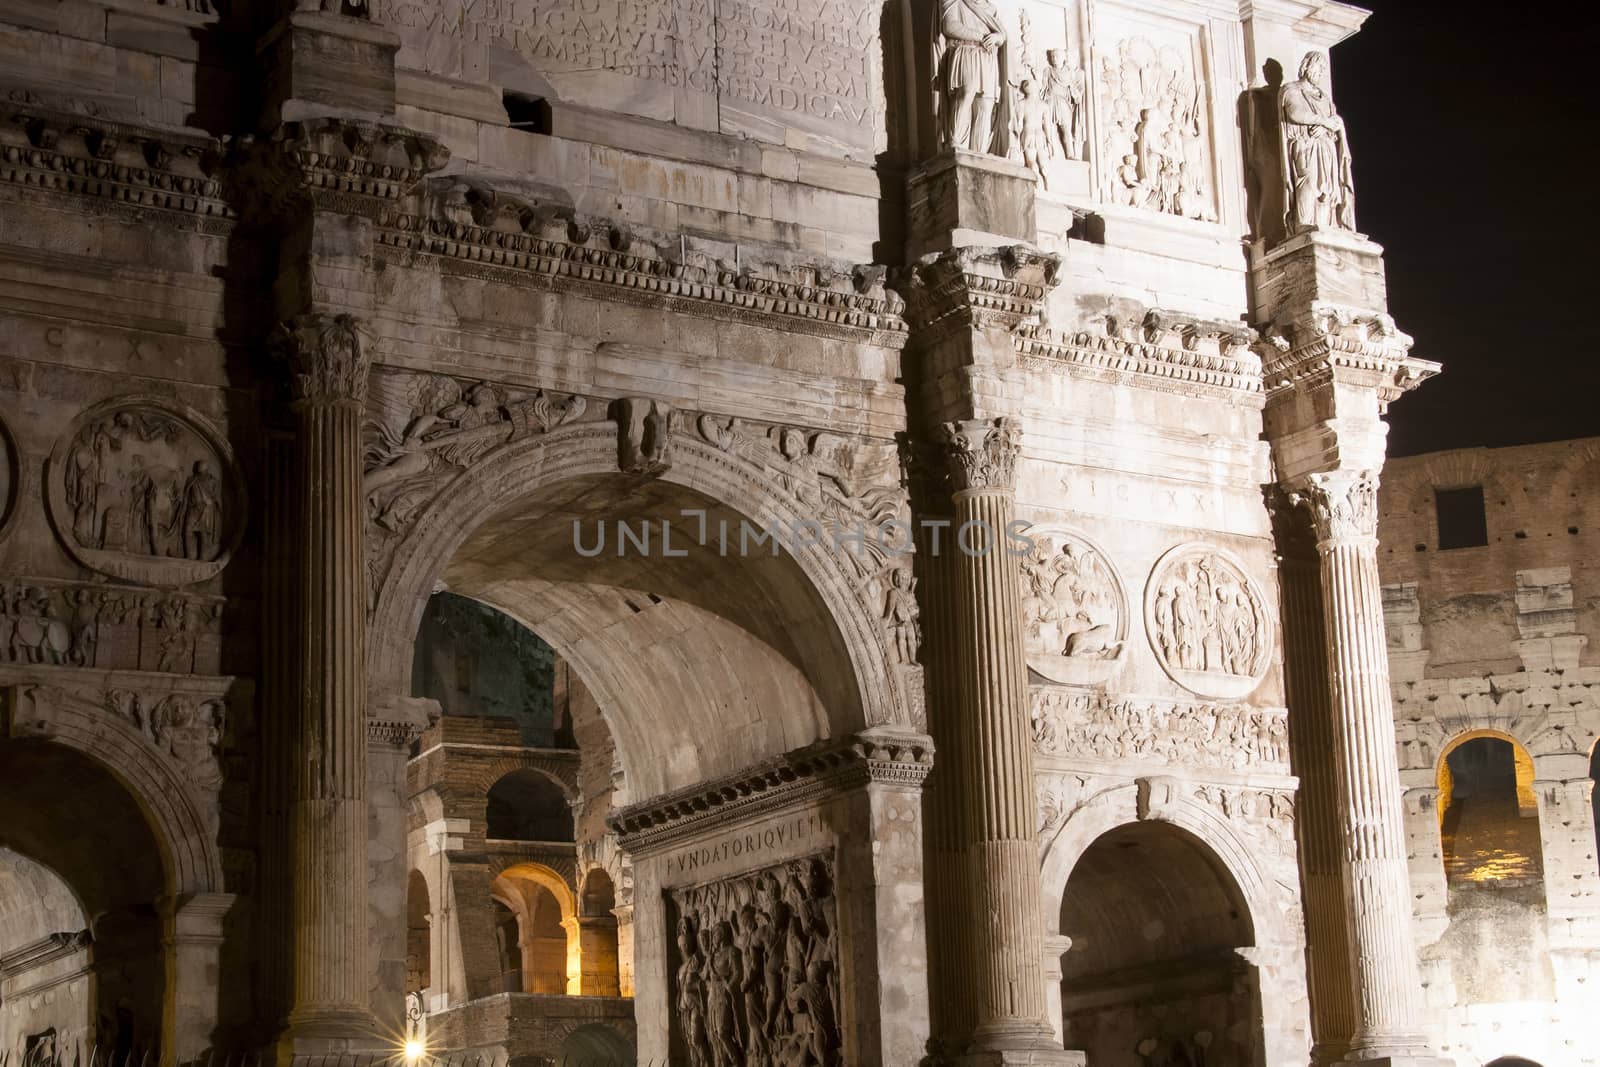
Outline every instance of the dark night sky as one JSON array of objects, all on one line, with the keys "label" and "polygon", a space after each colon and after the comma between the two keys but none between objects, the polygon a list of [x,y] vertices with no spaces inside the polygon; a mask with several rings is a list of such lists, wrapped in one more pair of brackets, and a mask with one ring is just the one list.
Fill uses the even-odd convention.
[{"label": "dark night sky", "polygon": [[1598,347],[1590,330],[1600,313],[1600,293],[1594,289],[1600,245],[1600,93],[1595,87],[1600,60],[1594,46],[1600,15],[1589,2],[1534,2],[1525,6],[1432,0],[1369,0],[1373,14],[1358,35],[1333,49],[1333,93],[1350,132],[1354,160],[1358,227],[1385,247],[1391,313],[1401,329],[1415,337],[1414,355],[1444,363],[1444,372],[1391,407],[1391,455],[1478,445],[1505,445],[1600,434]]}]

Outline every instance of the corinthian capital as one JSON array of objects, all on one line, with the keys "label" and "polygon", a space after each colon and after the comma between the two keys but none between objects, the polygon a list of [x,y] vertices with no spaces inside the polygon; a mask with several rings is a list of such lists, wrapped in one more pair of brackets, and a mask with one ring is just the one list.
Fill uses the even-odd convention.
[{"label": "corinthian capital", "polygon": [[943,424],[942,431],[950,464],[953,491],[996,488],[1012,490],[1015,486],[1015,470],[1022,434],[1020,422],[1011,416],[992,419],[951,422]]},{"label": "corinthian capital", "polygon": [[1309,475],[1308,484],[1296,493],[1309,507],[1319,545],[1358,540],[1375,540],[1377,533],[1377,474],[1369,470],[1339,471]]},{"label": "corinthian capital", "polygon": [[294,403],[364,402],[371,361],[370,347],[356,319],[348,314],[309,313],[297,316],[279,325],[273,340],[273,347],[277,355],[286,362],[289,374],[291,398]]}]

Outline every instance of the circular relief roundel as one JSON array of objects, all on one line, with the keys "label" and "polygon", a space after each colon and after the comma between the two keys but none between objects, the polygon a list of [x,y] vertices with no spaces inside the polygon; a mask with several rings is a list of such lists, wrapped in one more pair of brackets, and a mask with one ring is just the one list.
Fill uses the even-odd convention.
[{"label": "circular relief roundel", "polygon": [[1052,682],[1081,684],[1102,680],[1121,658],[1127,636],[1128,612],[1125,589],[1107,555],[1083,536],[1059,526],[1037,525],[1025,531],[1034,546],[1020,561],[1021,601],[1027,662],[1034,671]]},{"label": "circular relief roundel", "polygon": [[121,579],[160,586],[183,586],[207,580],[222,570],[241,536],[246,509],[242,479],[228,444],[200,415],[157,398],[136,397],[101,403],[79,415],[56,445],[48,463],[46,497],[51,521],[66,550],[84,566]]},{"label": "circular relief roundel", "polygon": [[1146,631],[1159,664],[1176,683],[1197,694],[1217,698],[1241,698],[1257,688],[1269,665],[1273,639],[1272,622],[1262,590],[1236,558],[1215,545],[1196,543],[1175,547],[1158,560],[1147,585],[1144,605]]}]

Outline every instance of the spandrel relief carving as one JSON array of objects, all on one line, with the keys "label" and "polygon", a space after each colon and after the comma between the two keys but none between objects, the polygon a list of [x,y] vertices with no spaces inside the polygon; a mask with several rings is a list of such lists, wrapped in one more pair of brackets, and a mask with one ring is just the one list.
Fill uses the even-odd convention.
[{"label": "spandrel relief carving", "polygon": [[1128,619],[1127,602],[1122,584],[1105,554],[1081,536],[1057,527],[1035,526],[1026,531],[1034,547],[1020,562],[1025,647],[1030,667],[1048,680],[1065,683],[1080,683],[1102,680],[1122,654],[1126,643]]},{"label": "spandrel relief carving", "polygon": [[57,446],[50,459],[47,496],[52,521],[66,549],[82,564],[107,575],[148,584],[178,586],[206,580],[221,571],[238,539],[244,513],[242,484],[226,444],[196,416],[149,400],[103,404],[80,416]]},{"label": "spandrel relief carving", "polygon": [[1177,547],[1158,561],[1146,589],[1145,622],[1151,645],[1162,668],[1180,685],[1205,697],[1236,698],[1248,694],[1261,682],[1270,660],[1273,632],[1264,594],[1237,561],[1213,546],[1198,544]]},{"label": "spandrel relief carving", "polygon": [[1210,222],[1217,220],[1211,178],[1211,156],[1206,87],[1198,72],[1191,42],[1156,43],[1144,36],[1132,35],[1096,50],[1101,139],[1100,168],[1108,199],[1121,205]]},{"label": "spandrel relief carving", "polygon": [[672,963],[673,1061],[696,1067],[834,1067],[843,1063],[842,1051],[834,865],[830,857],[815,856],[703,886],[669,891],[668,919],[676,949]]}]

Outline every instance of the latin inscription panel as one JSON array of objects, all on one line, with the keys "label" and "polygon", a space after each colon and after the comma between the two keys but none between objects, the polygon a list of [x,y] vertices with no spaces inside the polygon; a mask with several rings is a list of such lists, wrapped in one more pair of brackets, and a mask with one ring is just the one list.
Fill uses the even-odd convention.
[{"label": "latin inscription panel", "polygon": [[391,0],[380,17],[402,37],[400,65],[466,81],[485,82],[590,107],[866,159],[881,142],[883,83],[878,33],[881,8],[869,0]]}]

